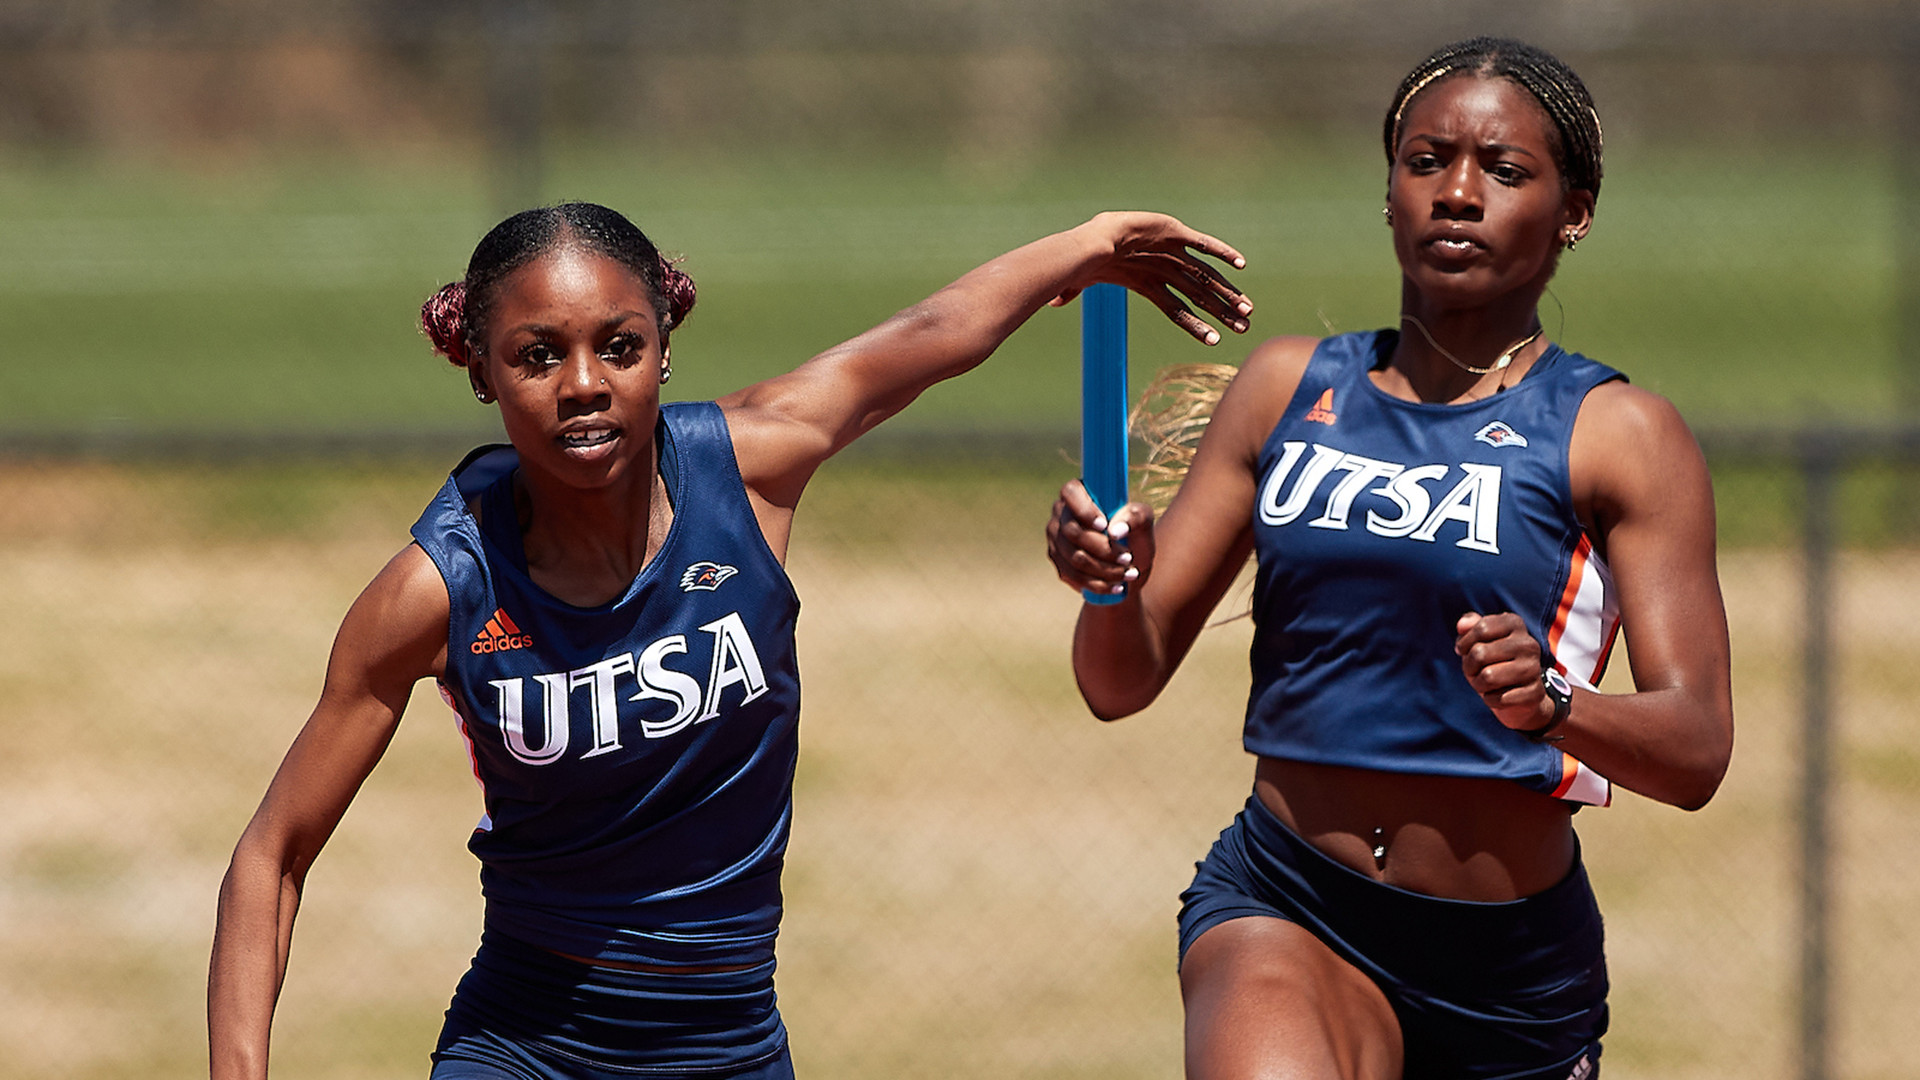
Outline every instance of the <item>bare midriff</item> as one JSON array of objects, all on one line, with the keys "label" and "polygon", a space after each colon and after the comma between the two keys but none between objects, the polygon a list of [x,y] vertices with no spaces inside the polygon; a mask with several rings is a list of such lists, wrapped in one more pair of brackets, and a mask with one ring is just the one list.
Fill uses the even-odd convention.
[{"label": "bare midriff", "polygon": [[1508,901],[1541,892],[1565,878],[1577,851],[1569,804],[1506,780],[1392,773],[1261,757],[1254,787],[1258,799],[1295,833],[1335,861],[1386,884],[1431,896],[1482,902]]}]

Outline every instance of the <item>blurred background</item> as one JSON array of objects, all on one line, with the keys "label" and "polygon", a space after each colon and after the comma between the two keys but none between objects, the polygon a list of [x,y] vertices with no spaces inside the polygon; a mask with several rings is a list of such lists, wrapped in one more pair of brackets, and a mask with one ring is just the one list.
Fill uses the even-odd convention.
[{"label": "blurred background", "polygon": [[[1732,773],[1713,805],[1690,815],[1627,795],[1578,821],[1608,926],[1614,987],[1608,1077],[1911,1077],[1904,1036],[1920,1009],[1920,619],[1920,13],[1894,0],[1217,1],[770,0],[0,0],[0,952],[0,1078],[178,1077],[202,1073],[204,965],[225,858],[317,692],[332,629],[463,451],[498,431],[414,328],[417,308],[503,214],[539,202],[590,198],[628,213],[699,281],[700,307],[675,339],[676,394],[706,398],[782,370],[882,319],[995,253],[1109,207],[1166,209],[1245,251],[1258,335],[1369,328],[1394,321],[1399,283],[1383,228],[1380,117],[1401,75],[1435,45],[1485,31],[1520,36],[1562,54],[1592,87],[1607,134],[1607,176],[1593,235],[1565,260],[1542,316],[1549,335],[1673,399],[1701,435],[1715,471],[1740,729]],[[1091,721],[1073,691],[1065,650],[1077,603],[1040,558],[1040,525],[1076,454],[1078,313],[1045,310],[978,373],[937,389],[819,475],[800,514],[790,566],[802,597],[807,700],[778,987],[804,1077],[1167,1077],[1180,1069],[1173,916],[1193,862],[1246,797],[1252,764],[1240,750],[1248,597],[1238,589],[1160,704],[1117,726]],[[423,1076],[442,1009],[476,942],[481,908],[465,838],[481,808],[450,715],[427,690],[312,876],[276,1031],[276,1074],[287,1078]],[[1246,353],[1241,340],[1207,354],[1134,305],[1132,373]]]}]

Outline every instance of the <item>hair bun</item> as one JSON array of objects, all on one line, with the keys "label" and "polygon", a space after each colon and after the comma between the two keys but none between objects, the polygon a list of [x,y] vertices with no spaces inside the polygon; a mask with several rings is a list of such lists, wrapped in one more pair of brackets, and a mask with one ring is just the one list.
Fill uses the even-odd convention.
[{"label": "hair bun", "polygon": [[676,261],[661,256],[661,293],[667,309],[668,325],[663,329],[670,330],[680,327],[695,305],[697,297],[695,284],[692,278],[676,265]]},{"label": "hair bun", "polygon": [[421,327],[430,340],[435,351],[457,366],[464,367],[469,365],[470,353],[467,341],[465,313],[467,289],[464,281],[456,281],[443,286],[424,302],[421,309]]}]

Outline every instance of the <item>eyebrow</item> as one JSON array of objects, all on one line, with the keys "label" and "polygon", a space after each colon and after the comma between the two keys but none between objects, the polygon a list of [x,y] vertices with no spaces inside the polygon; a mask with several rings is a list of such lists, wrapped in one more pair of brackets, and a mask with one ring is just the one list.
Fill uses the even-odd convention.
[{"label": "eyebrow", "polygon": [[[1485,145],[1484,149],[1521,155],[1536,159],[1540,156],[1520,145],[1503,143],[1491,143]],[[1459,140],[1447,138],[1435,135],[1415,132],[1407,135],[1404,141],[1409,142],[1416,139],[1422,139],[1431,144],[1450,147],[1459,145]]]},{"label": "eyebrow", "polygon": [[[617,314],[600,322],[596,328],[601,333],[610,331],[633,319],[643,318],[648,312],[636,310],[628,310]],[[506,334],[528,333],[537,336],[551,336],[559,333],[559,329],[552,325],[540,323],[524,323],[507,328]]]}]

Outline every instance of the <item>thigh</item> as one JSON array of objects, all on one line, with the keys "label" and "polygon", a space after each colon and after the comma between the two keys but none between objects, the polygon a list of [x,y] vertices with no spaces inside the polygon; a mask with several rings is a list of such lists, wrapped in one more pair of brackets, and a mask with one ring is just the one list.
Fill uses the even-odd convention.
[{"label": "thigh", "polygon": [[1377,986],[1302,927],[1279,918],[1242,916],[1206,929],[1186,952],[1180,971],[1186,1014],[1186,1071],[1188,1080],[1259,1080],[1298,1077],[1338,1077],[1344,1080],[1396,1080],[1402,1071],[1402,1039],[1393,1010]]}]

